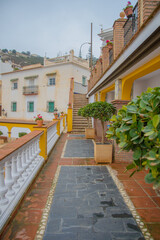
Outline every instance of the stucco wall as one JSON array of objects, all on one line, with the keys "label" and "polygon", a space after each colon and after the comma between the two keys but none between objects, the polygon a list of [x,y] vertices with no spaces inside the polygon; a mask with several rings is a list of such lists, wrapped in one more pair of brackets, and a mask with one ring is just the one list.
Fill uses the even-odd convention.
[{"label": "stucco wall", "polygon": [[133,86],[133,91],[132,95],[134,99],[136,96],[140,96],[142,92],[145,92],[146,91],[148,87],[154,88],[155,87],[160,87],[160,70],[158,70],[145,76],[134,81]]},{"label": "stucco wall", "polygon": [[[70,79],[73,77],[77,83],[78,82],[82,83],[82,76],[86,76],[88,80],[90,73],[88,68],[88,70],[85,68],[72,63],[67,63],[63,64],[59,64],[52,66],[48,66],[22,71],[13,72],[8,74],[2,75],[2,105],[7,113],[7,118],[29,119],[33,119],[33,117],[40,113],[45,120],[53,120],[53,113],[47,113],[47,102],[51,101],[55,101],[55,106],[58,110],[58,113],[62,111],[66,112],[69,99]],[[38,85],[38,95],[23,95],[23,86],[29,86],[29,79],[25,79],[25,77],[33,76],[37,76],[34,81],[34,85]],[[46,74],[50,74],[55,72],[56,80],[55,86],[49,86],[48,83],[49,76]],[[27,101],[34,101],[34,112],[27,112]],[[15,79],[18,78],[17,83],[18,81],[18,89],[12,89],[12,83],[11,79]],[[11,109],[11,102],[17,102],[17,111],[12,113]]]}]

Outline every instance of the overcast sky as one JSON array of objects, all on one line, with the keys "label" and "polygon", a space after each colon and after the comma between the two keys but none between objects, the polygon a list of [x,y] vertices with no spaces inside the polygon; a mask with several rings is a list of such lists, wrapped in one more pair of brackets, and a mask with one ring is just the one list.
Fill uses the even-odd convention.
[{"label": "overcast sky", "polygon": [[[93,55],[99,58],[100,54],[101,39],[96,35],[100,33],[101,25],[103,25],[103,30],[112,27],[115,20],[119,18],[119,14],[126,5],[128,1],[124,0],[0,0],[0,49],[6,48],[9,50],[15,49],[20,52],[25,51],[29,51],[32,53],[44,56],[46,52],[47,57],[56,57],[58,53],[63,54],[68,53],[73,48],[76,56],[78,56],[80,47],[84,42],[90,42],[90,35],[91,21],[93,24]],[[87,44],[82,47],[82,57],[85,58],[88,51],[89,45]],[[136,4],[137,0],[132,0],[131,2],[133,6]]]}]

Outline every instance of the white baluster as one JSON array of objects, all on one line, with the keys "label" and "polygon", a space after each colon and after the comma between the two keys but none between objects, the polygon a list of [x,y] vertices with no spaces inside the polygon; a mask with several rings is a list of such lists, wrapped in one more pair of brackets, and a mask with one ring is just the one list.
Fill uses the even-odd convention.
[{"label": "white baluster", "polygon": [[19,176],[18,182],[20,183],[24,181],[24,177],[23,179],[22,174],[24,170],[22,167],[22,161],[21,156],[21,152],[19,152],[17,158],[17,169]]},{"label": "white baluster", "polygon": [[5,171],[4,170],[4,163],[1,163],[0,166],[0,205],[5,205],[9,202],[7,198],[5,197],[5,193],[6,194],[8,190],[6,186],[5,187],[4,175]]},{"label": "white baluster", "polygon": [[12,168],[12,163],[11,159],[7,159],[9,160],[5,163],[5,183],[8,188],[8,191],[6,195],[9,196],[13,196],[15,193],[13,189],[12,188],[12,187],[14,183],[14,179],[12,177],[11,171],[12,172],[11,166]]},{"label": "white baluster", "polygon": [[30,163],[30,167],[33,171],[34,168],[34,164],[35,166],[34,162],[34,158],[32,152],[32,142],[29,146],[29,153]]},{"label": "white baluster", "polygon": [[12,187],[17,188],[21,187],[20,186],[20,185],[17,180],[18,180],[19,174],[17,170],[17,159],[18,155],[16,155],[12,157],[12,176],[14,180],[14,186]]},{"label": "white baluster", "polygon": [[27,171],[29,174],[32,170],[31,163],[31,161],[29,153],[29,146],[27,146],[26,153],[26,157],[27,164],[28,166]]},{"label": "white baluster", "polygon": [[22,159],[22,167],[24,170],[23,174],[22,175],[25,179],[28,175],[27,170],[26,172],[27,167],[26,158],[26,151],[24,148],[21,155]]}]

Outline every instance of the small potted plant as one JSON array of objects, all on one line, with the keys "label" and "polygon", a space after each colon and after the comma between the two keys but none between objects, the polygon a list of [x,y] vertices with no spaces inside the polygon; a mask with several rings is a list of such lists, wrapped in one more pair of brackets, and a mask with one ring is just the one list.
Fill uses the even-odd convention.
[{"label": "small potted plant", "polygon": [[58,113],[56,112],[54,112],[54,118],[57,119],[58,119]]},{"label": "small potted plant", "polygon": [[109,40],[107,40],[106,43],[107,43],[107,47],[110,49],[114,48],[113,47],[113,42]]},{"label": "small potted plant", "polygon": [[96,102],[92,103],[91,116],[96,119],[99,119],[101,123],[102,131],[102,139],[101,143],[97,142],[94,143],[94,149],[95,159],[96,163],[111,163],[112,161],[112,143],[108,142],[105,143],[105,132],[104,125],[107,120],[108,122],[111,117],[116,111],[116,109],[112,104],[105,102],[99,101],[101,102]]},{"label": "small potted plant", "polygon": [[78,115],[83,117],[86,118],[87,118],[88,126],[88,128],[85,128],[85,137],[88,139],[94,139],[95,137],[95,129],[90,127],[90,121],[91,113],[92,107],[91,109],[92,103],[91,103],[89,104],[88,104],[82,108],[81,107],[78,111]]},{"label": "small potted plant", "polygon": [[130,1],[128,1],[127,6],[123,9],[128,19],[129,18],[132,16],[133,12],[133,6],[132,6]]},{"label": "small potted plant", "polygon": [[64,116],[64,112],[62,110],[61,115],[62,116]]},{"label": "small potted plant", "polygon": [[39,114],[36,116],[38,117],[34,117],[36,122],[37,122],[37,126],[39,127],[42,127],[43,123],[43,119],[41,115]]}]

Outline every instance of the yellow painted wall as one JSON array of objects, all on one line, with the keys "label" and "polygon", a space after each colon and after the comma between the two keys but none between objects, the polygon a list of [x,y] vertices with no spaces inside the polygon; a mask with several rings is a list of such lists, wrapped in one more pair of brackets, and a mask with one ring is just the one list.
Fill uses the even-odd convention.
[{"label": "yellow painted wall", "polygon": [[135,80],[144,76],[159,69],[160,69],[160,56],[157,56],[157,57],[153,59],[147,63],[142,66],[123,78],[122,81],[122,100],[130,100],[131,92],[133,83]]}]

